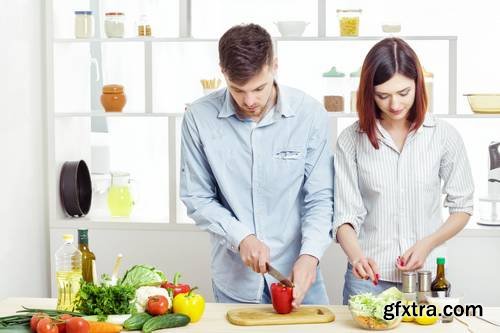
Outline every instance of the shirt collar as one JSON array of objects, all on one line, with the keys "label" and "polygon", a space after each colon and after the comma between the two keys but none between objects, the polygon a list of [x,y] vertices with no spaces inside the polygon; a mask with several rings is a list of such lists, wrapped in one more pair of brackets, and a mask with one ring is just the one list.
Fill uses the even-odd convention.
[{"label": "shirt collar", "polygon": [[[281,89],[279,84],[275,81],[276,86],[277,90],[277,97],[276,112],[280,113],[283,117],[291,117],[296,115],[296,110],[289,105],[288,101],[289,97],[284,89]],[[230,93],[228,88],[225,88],[224,101],[223,106],[219,112],[218,118],[227,118],[236,115],[236,111],[233,99]]]},{"label": "shirt collar", "polygon": [[[434,127],[436,126],[435,117],[434,115],[428,112],[426,112],[422,126],[419,127],[416,132],[419,133],[423,130],[423,127]],[[381,124],[379,119],[376,119],[376,125],[379,132],[383,137],[386,137],[388,133],[387,132],[383,127]],[[361,133],[362,132],[364,132],[358,127],[357,131]]]},{"label": "shirt collar", "polygon": [[435,119],[434,115],[429,112],[426,112],[424,120],[422,126],[419,127],[419,129],[417,129],[417,133],[421,132],[423,129],[423,127],[435,127],[436,125]]}]

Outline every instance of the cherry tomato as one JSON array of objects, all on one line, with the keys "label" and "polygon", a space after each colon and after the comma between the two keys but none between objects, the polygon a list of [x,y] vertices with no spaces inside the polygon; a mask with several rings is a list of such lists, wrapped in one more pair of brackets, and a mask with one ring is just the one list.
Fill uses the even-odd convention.
[{"label": "cherry tomato", "polygon": [[45,313],[35,313],[32,317],[30,321],[30,327],[32,332],[36,332],[37,330],[37,325],[40,320],[49,316]]},{"label": "cherry tomato", "polygon": [[90,325],[89,324],[85,319],[78,317],[72,317],[72,318],[66,320],[66,333],[89,333],[90,329]]},{"label": "cherry tomato", "polygon": [[168,310],[168,304],[169,306],[168,299],[164,296],[159,295],[155,296],[151,296],[149,297],[147,302],[146,311],[150,314],[154,316],[161,315],[165,314]]},{"label": "cherry tomato", "polygon": [[52,319],[47,317],[48,318],[42,318],[38,323],[36,332],[39,333],[58,333],[58,328],[56,324]]},{"label": "cherry tomato", "polygon": [[60,316],[59,315],[57,325],[59,333],[65,333],[66,331],[66,321],[73,317],[69,314],[64,314]]}]

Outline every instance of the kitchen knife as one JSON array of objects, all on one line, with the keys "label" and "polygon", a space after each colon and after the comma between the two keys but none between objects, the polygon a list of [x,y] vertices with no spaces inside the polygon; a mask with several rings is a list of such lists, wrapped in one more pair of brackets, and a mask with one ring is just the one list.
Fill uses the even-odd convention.
[{"label": "kitchen knife", "polygon": [[294,284],[286,277],[272,266],[268,263],[266,263],[267,273],[276,279],[281,283],[286,286],[292,288],[294,287]]}]

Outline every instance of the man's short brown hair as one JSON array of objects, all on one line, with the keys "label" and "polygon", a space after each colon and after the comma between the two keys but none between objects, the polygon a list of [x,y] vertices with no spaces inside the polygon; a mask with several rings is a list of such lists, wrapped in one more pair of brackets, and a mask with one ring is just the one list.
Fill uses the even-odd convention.
[{"label": "man's short brown hair", "polygon": [[273,60],[273,46],[271,37],[267,31],[259,25],[253,24],[246,24],[231,27],[222,37],[219,42],[219,54],[220,66],[230,80],[238,84],[244,84],[261,71],[265,65],[271,65]]}]

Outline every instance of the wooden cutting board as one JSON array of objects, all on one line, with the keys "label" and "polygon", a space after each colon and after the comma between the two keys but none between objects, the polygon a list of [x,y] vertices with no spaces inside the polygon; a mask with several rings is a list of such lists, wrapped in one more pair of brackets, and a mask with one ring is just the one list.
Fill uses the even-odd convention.
[{"label": "wooden cutting board", "polygon": [[279,314],[275,312],[271,305],[266,307],[250,308],[242,308],[230,310],[227,313],[227,318],[229,322],[236,325],[245,326],[276,325],[299,324],[327,323],[335,320],[335,316],[332,311],[324,307],[312,306],[303,306],[296,310],[295,310],[288,314]]}]

